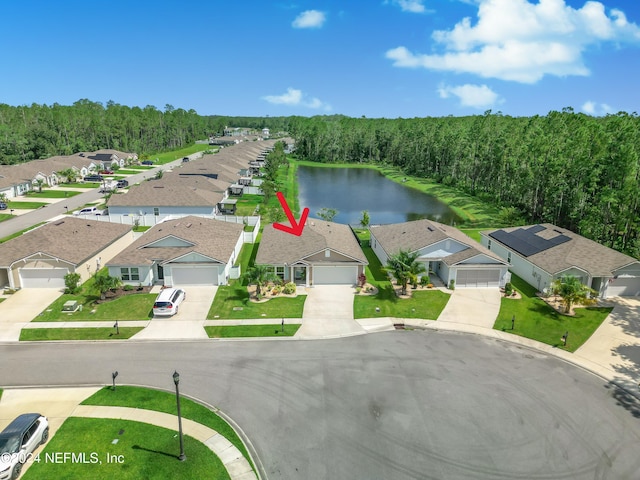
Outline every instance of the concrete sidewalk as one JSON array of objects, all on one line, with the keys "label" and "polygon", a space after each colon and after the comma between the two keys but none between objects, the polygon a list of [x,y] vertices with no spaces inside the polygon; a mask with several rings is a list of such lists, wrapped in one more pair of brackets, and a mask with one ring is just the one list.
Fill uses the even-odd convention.
[{"label": "concrete sidewalk", "polygon": [[[0,403],[0,431],[18,415],[27,411],[38,412],[48,417],[51,438],[68,417],[113,418],[146,423],[177,431],[178,421],[177,416],[151,410],[122,407],[80,405],[81,402],[99,390],[99,387],[77,387],[75,388],[56,388],[10,389],[4,390]],[[196,422],[182,418],[183,433],[202,442],[219,457],[232,480],[257,480],[257,476],[248,461],[236,447],[224,437],[210,428]],[[30,463],[26,463],[22,472],[27,470]]]}]

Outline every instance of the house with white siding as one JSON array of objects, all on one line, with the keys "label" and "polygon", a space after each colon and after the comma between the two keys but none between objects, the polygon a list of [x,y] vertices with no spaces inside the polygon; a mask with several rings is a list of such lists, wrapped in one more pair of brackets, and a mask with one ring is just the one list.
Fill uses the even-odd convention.
[{"label": "house with white siding", "polygon": [[577,276],[583,284],[597,291],[601,298],[620,296],[640,296],[640,261],[570,231],[551,224],[533,225],[492,230],[481,232],[483,245],[508,262],[510,270],[539,291],[543,292],[549,288],[553,281],[566,275]]}]

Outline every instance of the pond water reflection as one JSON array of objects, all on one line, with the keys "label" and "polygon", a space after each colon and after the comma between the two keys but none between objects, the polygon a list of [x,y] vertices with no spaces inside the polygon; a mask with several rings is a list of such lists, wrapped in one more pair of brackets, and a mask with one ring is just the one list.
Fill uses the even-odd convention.
[{"label": "pond water reflection", "polygon": [[368,210],[372,224],[381,224],[396,223],[426,218],[446,224],[460,223],[460,218],[446,205],[433,196],[428,195],[388,179],[375,169],[361,168],[331,168],[298,166],[299,200],[300,208],[309,207],[311,217],[316,217],[319,210],[323,208],[335,208],[339,213],[333,220],[339,223],[359,224],[362,210]]}]

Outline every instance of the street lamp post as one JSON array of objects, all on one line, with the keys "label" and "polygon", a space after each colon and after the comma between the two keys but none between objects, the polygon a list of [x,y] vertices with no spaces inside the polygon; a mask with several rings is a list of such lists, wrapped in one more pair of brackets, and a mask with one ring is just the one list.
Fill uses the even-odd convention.
[{"label": "street lamp post", "polygon": [[179,375],[177,371],[174,371],[173,378],[176,389],[177,412],[178,416],[179,435],[180,447],[180,454],[177,458],[181,461],[186,461],[186,456],[184,452],[183,436],[181,418],[180,400],[179,391]]}]

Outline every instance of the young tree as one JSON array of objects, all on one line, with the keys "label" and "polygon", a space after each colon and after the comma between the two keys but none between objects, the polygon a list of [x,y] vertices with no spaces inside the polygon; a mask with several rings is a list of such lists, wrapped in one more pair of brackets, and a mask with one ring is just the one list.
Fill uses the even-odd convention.
[{"label": "young tree", "polygon": [[44,180],[38,178],[33,182],[35,186],[37,186],[40,193],[42,192],[42,187],[44,184],[45,183]]},{"label": "young tree", "polygon": [[575,304],[587,305],[596,303],[596,298],[597,292],[583,284],[578,277],[570,275],[566,275],[556,280],[552,284],[552,293],[561,297],[565,308],[565,313],[569,314],[572,306]]},{"label": "young tree", "polygon": [[261,295],[262,291],[262,287],[266,284],[271,281],[275,281],[280,277],[277,277],[269,267],[265,265],[256,265],[248,269],[248,270],[243,277],[250,284],[255,284],[257,288],[256,289],[256,294]]},{"label": "young tree", "polygon": [[370,222],[370,218],[369,213],[366,209],[361,212],[362,215],[360,221],[360,225],[365,229],[369,226]]},{"label": "young tree", "polygon": [[338,214],[338,210],[331,208],[326,208],[326,207],[321,209],[321,210],[317,212],[317,216],[322,219],[326,221],[332,221],[337,214]]},{"label": "young tree", "polygon": [[397,254],[390,256],[387,261],[384,271],[391,273],[402,288],[401,292],[404,296],[406,293],[408,283],[414,283],[417,279],[418,275],[426,271],[423,264],[417,261],[419,254],[401,250]]},{"label": "young tree", "polygon": [[68,168],[63,170],[62,170],[58,173],[66,179],[66,183],[74,183],[78,176],[78,172],[72,168]]},{"label": "young tree", "polygon": [[0,195],[0,202],[5,203],[7,203],[8,199],[7,194],[3,192],[1,192]]},{"label": "young tree", "polygon": [[81,278],[80,274],[76,273],[70,273],[64,276],[65,286],[66,286],[65,293],[70,294],[74,294],[78,292],[79,288],[79,283]]}]

